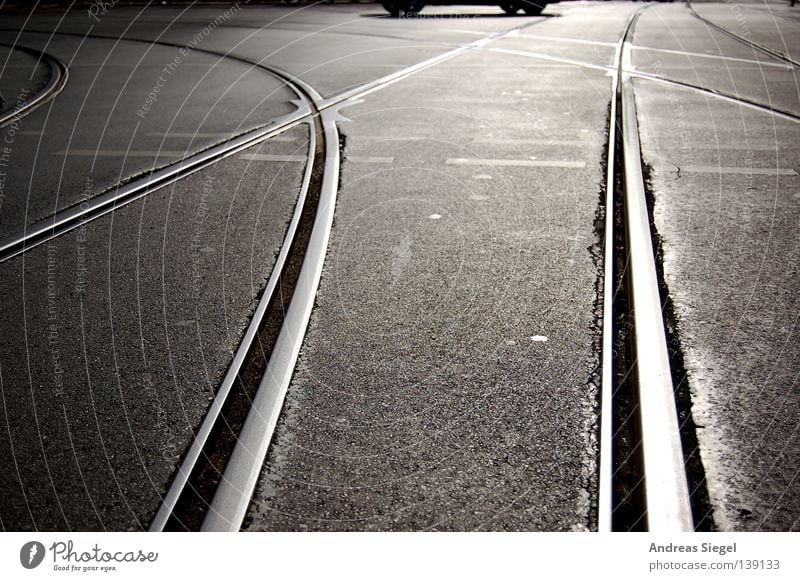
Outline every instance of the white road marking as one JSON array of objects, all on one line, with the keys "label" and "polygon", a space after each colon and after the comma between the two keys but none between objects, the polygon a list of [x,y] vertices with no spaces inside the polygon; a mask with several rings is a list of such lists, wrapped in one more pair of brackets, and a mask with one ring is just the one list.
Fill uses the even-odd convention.
[{"label": "white road marking", "polygon": [[518,34],[513,37],[516,38],[520,38],[542,40],[549,40],[568,43],[572,43],[616,48],[617,44],[612,42],[608,42],[592,41],[581,39],[540,35],[526,34]]},{"label": "white road marking", "polygon": [[301,155],[283,155],[271,154],[249,153],[244,153],[237,156],[240,159],[251,161],[285,162],[305,162],[307,158]]},{"label": "white road marking", "polygon": [[713,151],[722,150],[747,151],[761,151],[777,153],[783,149],[779,144],[769,145],[753,145],[729,143],[721,143],[717,144],[703,144],[693,145],[692,148],[696,150],[709,150]]},{"label": "white road marking", "polygon": [[394,157],[366,156],[350,156],[345,153],[345,161],[357,163],[379,163],[390,164],[394,162]]},{"label": "white road marking", "polygon": [[396,141],[401,142],[407,141],[412,142],[424,141],[429,140],[433,140],[433,138],[414,136],[359,136],[353,138],[353,141],[371,141],[392,142]]},{"label": "white road marking", "polygon": [[798,174],[794,169],[788,168],[759,168],[737,167],[711,166],[682,166],[672,171],[684,173],[698,173],[721,174],[744,175],[759,175],[774,176],[778,175],[787,176],[797,176]]},{"label": "white road marking", "polygon": [[[188,138],[232,138],[236,137],[229,132],[150,132],[148,136],[163,137]],[[298,142],[299,138],[286,135],[271,136],[268,141],[281,142]],[[16,135],[36,136],[40,136],[45,133],[41,130],[25,130],[23,131],[18,131]]]},{"label": "white road marking", "polygon": [[[163,150],[159,151],[137,150],[126,151],[118,150],[72,150],[66,151],[62,150],[53,155],[62,155],[91,157],[152,158],[182,158],[191,155],[192,152]],[[250,153],[244,153],[237,156],[237,158],[250,161],[291,162],[305,162],[307,157],[298,155],[281,155]]]},{"label": "white road marking", "polygon": [[452,32],[466,34],[479,36],[484,37],[486,36],[486,32],[468,30],[458,29],[439,29],[439,31],[444,32]]},{"label": "white road marking", "polygon": [[[149,136],[186,138],[199,138],[203,137],[220,138],[231,138],[235,136],[228,132],[167,132],[151,132]],[[294,142],[299,140],[295,137],[282,135],[270,137],[268,141],[283,142]]]},{"label": "white road marking", "polygon": [[581,147],[589,145],[589,141],[577,140],[564,140],[542,139],[511,139],[479,138],[472,141],[473,143],[486,144],[509,145],[537,145],[552,146],[556,145],[563,146],[572,146]]},{"label": "white road marking", "polygon": [[763,66],[768,66],[781,68],[792,69],[792,66],[788,64],[763,61],[718,55],[690,52],[675,50],[654,48],[635,45],[630,45],[631,50],[636,50],[652,52],[658,52],[668,54],[672,54],[680,56],[705,58],[752,64]]},{"label": "white road marking", "polygon": [[434,220],[438,220],[442,218],[442,215],[438,214],[432,214],[428,216],[429,219]]},{"label": "white road marking", "polygon": [[527,57],[534,59],[549,61],[562,64],[558,65],[539,65],[536,67],[546,67],[559,68],[575,66],[608,72],[613,70],[609,65],[599,65],[582,61],[549,55],[542,53],[523,50],[493,48],[483,48],[483,50],[496,53]]},{"label": "white road marking", "polygon": [[174,157],[179,158],[191,155],[191,152],[185,151],[159,150],[161,151],[139,150],[132,150],[128,151],[122,150],[114,150],[73,149],[54,152],[53,155],[62,155],[86,157],[121,157],[125,158],[144,157],[148,157],[152,158],[159,157]]},{"label": "white road marking", "polygon": [[494,166],[521,167],[546,167],[559,168],[582,169],[586,167],[586,162],[580,161],[540,160],[504,159],[482,159],[452,158],[444,162],[448,165]]},{"label": "white road marking", "polygon": [[547,342],[548,340],[549,339],[545,336],[539,335],[535,335],[530,337],[531,341],[534,342]]}]

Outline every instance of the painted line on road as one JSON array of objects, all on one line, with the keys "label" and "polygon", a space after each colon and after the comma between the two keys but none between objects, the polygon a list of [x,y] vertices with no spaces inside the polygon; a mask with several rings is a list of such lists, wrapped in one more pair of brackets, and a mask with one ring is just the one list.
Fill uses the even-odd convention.
[{"label": "painted line on road", "polygon": [[679,166],[671,171],[681,173],[721,174],[742,175],[786,176],[797,176],[798,174],[794,169],[788,168],[768,168],[709,166]]},{"label": "painted line on road", "polygon": [[624,72],[631,76],[696,92],[723,100],[739,106],[770,114],[780,118],[795,122],[800,122],[800,115],[791,112],[761,104],[744,98],[731,95],[712,89],[700,87],[679,81],[668,79],[652,74],[639,71],[630,67],[625,67]]},{"label": "painted line on road", "polygon": [[613,48],[617,47],[618,43],[610,42],[593,41],[582,39],[563,37],[541,35],[523,34],[518,34],[513,37],[515,38],[519,38],[541,40],[545,40],[577,44],[606,47]]},{"label": "painted line on road", "polygon": [[[224,139],[236,137],[238,135],[233,135],[229,132],[152,132],[147,135],[154,136],[171,138],[169,137],[184,138],[215,138]],[[285,135],[279,135],[270,138],[270,141],[281,142],[294,142],[298,141],[298,138]]]},{"label": "painted line on road", "polygon": [[390,164],[394,163],[395,157],[367,156],[350,156],[345,154],[344,160],[355,163],[363,163],[386,164]]},{"label": "painted line on road", "polygon": [[726,151],[760,151],[778,153],[786,149],[786,147],[779,144],[767,145],[759,145],[755,144],[751,145],[745,144],[719,143],[717,144],[699,144],[691,146],[693,150]]},{"label": "painted line on road", "polygon": [[500,159],[451,158],[446,160],[445,164],[450,165],[489,166],[512,167],[534,167],[553,168],[582,169],[586,167],[586,162],[580,161],[540,160]]},{"label": "painted line on road", "polygon": [[614,68],[608,65],[599,65],[578,60],[552,56],[547,54],[530,51],[513,49],[505,49],[493,47],[483,49],[490,52],[503,54],[507,54],[532,58],[554,62],[567,66],[575,66],[597,70],[605,72],[612,72]]},{"label": "painted line on road", "polygon": [[[61,150],[50,155],[60,155],[94,157],[139,158],[162,158],[166,157],[173,158],[185,158],[189,152],[184,151],[162,150],[158,151],[138,150],[125,151],[121,150]],[[286,155],[255,153],[242,153],[236,156],[239,159],[251,161],[288,162],[305,162],[307,157],[296,155]]]},{"label": "painted line on road", "polygon": [[549,146],[558,146],[581,147],[591,146],[590,142],[582,140],[566,140],[544,139],[516,139],[494,138],[477,138],[470,142],[476,144],[499,145],[526,145]]},{"label": "painted line on road", "polygon": [[238,159],[250,161],[282,162],[287,163],[296,162],[303,163],[307,161],[307,157],[299,155],[281,155],[273,154],[251,153],[242,153],[237,156]]},{"label": "painted line on road", "polygon": [[657,52],[667,54],[671,54],[679,56],[685,56],[689,58],[697,57],[701,58],[716,59],[726,61],[746,63],[761,66],[766,66],[778,68],[791,69],[791,65],[783,63],[768,62],[721,55],[715,55],[667,49],[662,49],[642,46],[638,45],[631,45],[630,48],[634,50],[650,52]]},{"label": "painted line on road", "polygon": [[81,149],[72,149],[68,150],[62,150],[50,153],[53,155],[79,157],[100,157],[123,158],[153,158],[162,157],[181,158],[186,157],[191,153],[186,151],[164,150],[103,150]]},{"label": "painted line on road", "polygon": [[446,29],[440,28],[439,31],[442,32],[467,34],[476,36],[485,37],[487,32],[483,31],[476,31],[460,29]]},{"label": "painted line on road", "polygon": [[739,41],[768,55],[788,63],[796,67],[800,67],[800,62],[794,60],[787,55],[744,37],[730,30],[707,19],[699,14],[694,7],[691,0],[687,0],[687,7],[691,14],[706,25],[719,31]]}]

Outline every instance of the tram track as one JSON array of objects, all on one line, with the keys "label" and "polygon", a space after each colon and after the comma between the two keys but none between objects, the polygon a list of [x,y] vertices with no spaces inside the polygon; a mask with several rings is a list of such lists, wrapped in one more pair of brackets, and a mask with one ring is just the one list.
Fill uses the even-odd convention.
[{"label": "tram track", "polygon": [[[691,503],[665,330],[660,299],[655,250],[653,246],[639,143],[632,80],[635,75],[629,69],[629,39],[640,9],[630,18],[617,46],[610,128],[606,208],[619,207],[617,196],[625,207],[624,246],[630,254],[626,267],[627,303],[636,307],[633,322],[633,363],[624,373],[635,377],[636,421],[640,438],[634,445],[634,454],[641,448],[642,470],[633,475],[633,487],[644,485],[644,505],[638,518],[645,520],[647,530],[662,532],[681,532],[694,530]],[[272,360],[221,480],[200,529],[206,531],[239,531],[267,451],[302,338],[301,334],[276,349],[277,353],[288,352],[289,365],[281,365],[277,371],[272,369]],[[619,214],[608,210],[604,229],[605,235],[604,307],[602,413],[598,529],[608,531],[617,530],[614,521],[614,505],[618,501],[619,475],[614,467],[614,456],[620,453],[614,441],[618,427],[613,422],[618,373],[611,353],[619,337],[615,337],[614,287],[618,287],[614,266]],[[323,106],[359,97],[385,85],[377,82],[340,98],[323,101]],[[617,162],[613,156],[619,145],[621,155]],[[405,76],[384,79],[387,84]],[[434,66],[438,60],[421,67]]]},{"label": "tram track", "polygon": [[[339,180],[340,146],[337,124],[340,108],[387,86],[475,49],[538,57],[535,53],[487,48],[495,41],[530,25],[499,35],[490,36],[357,87],[324,98],[296,76],[261,63],[212,51],[199,51],[229,57],[263,69],[282,80],[303,102],[295,112],[112,189],[78,207],[66,209],[0,242],[1,263],[195,173],[302,124],[309,128],[309,150],[300,193],[275,266],[232,362],[150,526],[151,531],[176,530],[239,531],[272,438],[313,307],[331,230]],[[613,66],[591,65],[563,58],[564,63],[612,72],[603,233],[603,307],[600,472],[598,528],[602,531],[619,530],[613,511],[619,502],[619,455],[641,456],[640,469],[627,477],[631,488],[644,487],[639,519],[652,532],[694,531],[693,507],[682,432],[687,426],[678,416],[673,366],[663,309],[665,300],[658,272],[657,234],[652,229],[646,174],[640,149],[633,79],[668,83],[705,92],[797,121],[800,117],[706,89],[635,71],[631,65],[631,43],[636,20],[645,7],[633,12],[615,48]],[[616,446],[620,426],[610,420],[616,417],[636,424],[637,441],[621,452]],[[619,412],[616,401],[621,383],[626,384],[633,383],[632,402],[636,416]],[[621,343],[628,347],[633,358],[620,367],[612,354]],[[632,334],[618,327],[620,318],[630,317]],[[123,38],[135,42],[153,43],[147,40]],[[620,257],[619,239],[626,254]]]},{"label": "tram track", "polygon": [[[243,62],[281,79],[301,100],[297,110],[262,126],[115,187],[75,207],[68,208],[0,242],[0,262],[7,261],[47,241],[52,240],[151,193],[302,124],[309,125],[309,151],[301,191],[274,268],[226,374],[149,527],[150,531],[175,530],[236,530],[246,508],[274,428],[308,322],[327,247],[338,186],[339,142],[336,126],[338,108],[417,73],[539,22],[534,20],[503,35],[494,34],[359,86],[325,98],[299,79],[277,68],[227,53],[198,49],[193,50]],[[152,44],[151,40],[87,35],[92,37]],[[160,41],[156,44],[179,47],[184,45]],[[31,33],[52,34],[45,31],[27,30]],[[84,37],[75,33],[56,33]]]},{"label": "tram track", "polygon": [[[610,431],[605,421],[601,426],[601,459],[600,530],[647,530],[653,532],[683,532],[695,530],[714,530],[706,485],[691,408],[691,396],[685,383],[682,352],[661,264],[661,244],[653,218],[654,193],[649,190],[649,175],[641,155],[633,80],[663,83],[701,93],[794,122],[800,121],[800,116],[738,96],[641,72],[633,68],[631,61],[632,38],[637,19],[646,8],[636,11],[627,25],[615,56],[614,84],[617,103],[611,107],[612,129],[614,114],[622,135],[609,134],[609,172],[607,188],[616,187],[620,197],[608,196],[606,208],[614,208],[606,224],[606,284],[613,279],[622,296],[610,296],[605,286],[605,301],[611,300],[613,328],[611,340],[605,338],[609,328],[604,318],[604,385],[612,372],[611,389],[603,390],[603,412],[602,417],[612,417],[614,426]],[[725,29],[733,38],[760,50],[765,48]],[[618,257],[610,250],[609,234],[624,252]],[[610,344],[619,351],[619,362],[606,357]],[[784,55],[764,50],[769,56],[797,65]],[[602,453],[604,440],[613,450],[611,460]],[[603,492],[602,482],[612,482],[612,493]],[[613,152],[616,146],[623,158],[615,163]],[[604,517],[610,497],[612,501],[611,515]]]},{"label": "tram track", "polygon": [[[276,266],[273,276],[279,273],[271,294],[265,291],[220,390],[217,394],[150,527],[151,531],[176,530],[237,531],[243,521],[278,420],[312,310],[326,255],[338,190],[340,155],[336,122],[339,118],[338,108],[417,73],[496,40],[500,35],[482,39],[349,90],[324,98],[305,82],[285,72],[270,69],[302,98],[309,110],[312,139],[303,183],[302,204],[297,204],[293,220],[296,225],[292,237],[287,235],[280,254],[287,259],[281,273]],[[232,389],[240,382],[239,390]]]},{"label": "tram track", "polygon": [[795,67],[800,67],[800,62],[791,58],[790,56],[784,53],[770,48],[760,43],[754,41],[712,21],[704,17],[697,12],[691,0],[687,0],[687,6],[692,16],[706,25],[750,47],[776,59],[783,61]]},{"label": "tram track", "polygon": [[[604,531],[618,530],[620,524],[614,517],[615,508],[621,503],[619,490],[633,490],[643,485],[641,513],[637,518],[646,520],[645,529],[654,532],[686,532],[694,529],[666,335],[645,188],[632,76],[630,72],[630,43],[637,20],[645,8],[640,8],[633,13],[626,24],[615,52],[609,127],[605,239],[603,347],[602,359],[603,373],[601,436],[599,530]],[[617,402],[627,385],[633,390],[627,396],[633,403],[622,424],[618,423]],[[631,358],[622,369],[615,368],[614,347],[626,346]],[[619,327],[620,316],[612,307],[622,305],[628,310],[622,317],[630,322],[630,329]],[[617,437],[626,428],[632,437],[625,446],[620,446]],[[636,468],[629,473],[621,468],[632,457],[638,458]],[[622,236],[625,258],[615,257],[617,241]],[[623,300],[612,295],[612,286],[625,295]],[[625,426],[624,422],[634,422],[634,426]]]},{"label": "tram track", "polygon": [[26,53],[46,63],[49,68],[49,78],[46,84],[35,94],[23,100],[4,113],[0,113],[0,128],[5,127],[24,117],[57,96],[67,84],[69,76],[68,67],[59,59],[48,53],[17,44],[0,43],[0,45]]},{"label": "tram track", "polygon": [[599,475],[598,530],[648,530],[656,532],[680,532],[712,528],[703,468],[699,458],[690,398],[685,387],[679,341],[670,318],[670,301],[659,262],[660,242],[652,220],[653,197],[640,149],[634,87],[634,80],[660,83],[699,93],[793,122],[800,121],[799,115],[739,96],[641,71],[632,67],[633,34],[638,17],[649,7],[642,7],[632,14],[616,46],[612,65],[601,65],[540,53],[491,47],[485,50],[608,72],[612,77],[613,93],[610,108],[605,207],[604,242],[602,372]]},{"label": "tram track", "polygon": [[[146,172],[142,175],[116,185],[92,198],[64,209],[51,216],[28,225],[22,230],[0,240],[0,264],[35,247],[54,239],[173,183],[276,136],[302,123],[308,123],[315,113],[306,106],[271,121],[264,125],[166,165]],[[471,50],[479,49],[505,36],[511,35],[531,25],[527,24],[513,29],[503,35],[493,35],[456,48],[422,62],[354,88],[344,90],[326,98],[319,96],[317,111],[335,108],[348,101],[356,99]],[[240,62],[288,82],[299,80],[276,67],[232,54],[195,47],[193,51]],[[50,32],[28,28],[27,33],[38,34],[53,34],[160,45],[185,49],[183,44],[128,37],[120,39],[112,36],[66,32]]]}]

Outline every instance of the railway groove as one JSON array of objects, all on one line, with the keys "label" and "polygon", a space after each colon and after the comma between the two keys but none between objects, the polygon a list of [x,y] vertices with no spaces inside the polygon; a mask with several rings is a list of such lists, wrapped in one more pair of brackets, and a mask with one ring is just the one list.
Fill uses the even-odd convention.
[{"label": "railway groove", "polygon": [[[299,202],[295,214],[299,225],[292,237],[287,234],[281,254],[286,256],[291,274],[279,273],[281,289],[277,295],[264,293],[243,343],[237,351],[235,362],[242,362],[238,369],[232,366],[201,427],[150,527],[151,531],[176,530],[239,531],[271,441],[311,314],[327,250],[338,190],[340,156],[337,123],[341,118],[338,110],[367,94],[496,40],[499,36],[493,35],[388,75],[361,86],[324,98],[305,82],[285,72],[270,67],[270,71],[284,80],[304,101],[313,129],[316,145],[311,147],[304,182],[305,208]],[[233,386],[248,373],[251,385],[235,396]],[[208,446],[221,433],[228,449],[209,451]],[[224,412],[232,407],[238,407],[239,420],[229,422]],[[260,336],[265,328],[272,329],[265,348]],[[253,368],[266,361],[266,369],[254,375]],[[249,361],[250,372],[245,372],[245,360]],[[506,33],[511,35],[528,24]]]},{"label": "railway groove", "polygon": [[800,62],[793,59],[788,55],[779,51],[774,50],[764,45],[736,33],[704,17],[697,12],[691,0],[687,0],[687,8],[694,17],[708,26],[733,38],[738,41],[751,47],[767,55],[790,64],[795,67],[800,67]]},{"label": "railway groove", "polygon": [[[640,519],[644,528],[654,532],[683,532],[695,530],[692,501],[689,487],[678,407],[663,313],[656,252],[649,214],[646,185],[638,139],[633,79],[650,77],[631,68],[631,40],[636,21],[646,6],[632,14],[617,44],[613,67],[592,66],[612,72],[612,86],[606,184],[604,238],[603,313],[600,471],[598,529],[602,531],[621,530],[614,520],[620,478],[632,478],[631,488],[643,487]],[[316,273],[321,269],[335,203],[338,175],[338,149],[326,144],[337,143],[335,124],[338,109],[372,92],[473,49],[510,52],[486,47],[495,37],[483,39],[356,88],[325,98],[315,96],[314,103],[322,128],[327,170],[335,166],[336,180],[326,170],[321,187],[320,208],[309,246],[316,257],[305,263],[267,366],[216,490],[198,529],[205,531],[239,531],[266,456],[312,308],[317,283],[307,278],[307,270]],[[632,476],[620,474],[615,440],[620,430],[611,419],[623,417],[616,408],[617,385],[622,376],[635,382],[633,417],[625,416],[624,421],[634,422],[639,439],[626,453],[641,454],[641,464]],[[615,322],[621,317],[612,306],[624,304],[631,322],[631,336],[621,336]],[[621,371],[613,357],[614,348],[629,340],[632,357]],[[712,94],[781,115],[779,111],[713,92]],[[625,239],[626,258],[617,256],[616,242],[621,234]],[[616,292],[622,290],[627,298],[618,302]],[[625,290],[620,288],[618,276],[625,276]],[[623,273],[614,265],[624,263]],[[287,82],[300,82],[290,77]]]},{"label": "railway groove", "polygon": [[10,110],[5,113],[0,114],[0,128],[7,126],[29,114],[59,94],[67,84],[69,77],[68,67],[61,61],[48,53],[16,44],[0,43],[0,46],[4,46],[27,53],[47,63],[51,74],[48,81],[40,91],[17,104]]},{"label": "railway groove", "polygon": [[[47,218],[26,226],[22,231],[0,240],[0,264],[33,248],[56,238],[194,173],[261,143],[311,119],[314,114],[308,107],[299,107],[296,111],[272,120],[265,125],[178,160],[163,167],[154,169],[132,180],[115,186],[91,199],[62,210]],[[478,49],[501,38],[512,35],[539,22],[538,20],[515,28],[502,35],[493,35],[465,45],[360,86],[348,89],[326,98],[319,96],[317,105],[319,111],[340,106],[354,100],[471,50]],[[283,79],[298,79],[276,67],[236,55],[195,47],[193,51],[238,61]],[[25,32],[36,34],[52,34],[134,42],[184,48],[182,44],[127,37],[120,39],[112,36],[66,32],[50,32],[30,29]]]},{"label": "railway groove", "polygon": [[[694,524],[667,335],[665,328],[655,252],[641,155],[631,61],[631,42],[637,20],[647,6],[634,11],[624,28],[615,53],[609,126],[605,240],[603,347],[603,385],[601,396],[600,488],[598,530],[606,532],[633,527],[654,532],[688,532],[694,530]],[[633,515],[626,524],[613,514],[618,507],[626,507]],[[620,361],[614,355],[615,348],[621,350]]]},{"label": "railway groove", "polygon": [[[357,87],[324,97],[299,78],[275,67],[226,53],[200,49],[195,50],[243,62],[280,78],[300,99],[297,110],[262,126],[117,186],[80,205],[63,210],[0,242],[1,263],[229,157],[303,124],[309,128],[309,147],[300,192],[274,268],[226,374],[148,529],[152,531],[179,530],[235,531],[240,529],[274,432],[311,315],[330,236],[338,192],[341,155],[337,124],[341,109],[371,93],[476,49],[549,60],[611,73],[611,83],[604,200],[602,298],[602,360],[598,529],[603,532],[618,530],[614,514],[621,479],[630,479],[630,488],[643,487],[639,519],[646,530],[665,533],[695,530],[686,458],[664,311],[665,299],[658,272],[657,233],[653,231],[636,114],[634,79],[662,82],[696,90],[798,122],[800,116],[708,89],[636,71],[631,64],[632,39],[637,19],[647,5],[631,13],[618,40],[612,65],[597,65],[549,55],[489,47],[496,40],[511,37],[541,20],[485,37]],[[619,420],[633,423],[637,440],[621,453],[615,441],[619,435]],[[63,89],[68,71],[52,74],[49,92],[27,108],[25,115]],[[632,383],[632,414],[619,412],[620,384]],[[641,456],[633,475],[619,471],[620,453]],[[614,353],[621,343],[630,350],[631,359],[620,366]],[[151,40],[75,34],[153,44]],[[797,66],[797,62],[779,53],[770,55]],[[621,327],[620,320],[630,320],[631,333]],[[760,50],[767,49],[726,31]],[[167,47],[184,45],[158,41]],[[13,120],[0,117],[0,126]]]},{"label": "railway groove", "polygon": [[[231,54],[195,48],[199,52],[237,60],[277,76],[301,98],[297,110],[262,126],[115,187],[82,204],[60,212],[0,242],[0,264],[162,188],[303,123],[310,125],[309,157],[300,194],[275,267],[221,385],[151,523],[148,530],[234,530],[246,506],[269,442],[307,325],[325,255],[338,186],[339,142],[335,123],[339,118],[338,109],[388,85],[540,22],[536,20],[501,35],[494,34],[359,86],[323,99],[312,87],[280,69]],[[59,34],[119,40],[115,37],[66,33]],[[122,40],[150,44],[154,41],[126,37]],[[156,42],[165,46],[183,47],[179,43]],[[27,30],[31,33],[51,34],[43,31]],[[227,463],[225,471],[220,484],[220,474]]]}]

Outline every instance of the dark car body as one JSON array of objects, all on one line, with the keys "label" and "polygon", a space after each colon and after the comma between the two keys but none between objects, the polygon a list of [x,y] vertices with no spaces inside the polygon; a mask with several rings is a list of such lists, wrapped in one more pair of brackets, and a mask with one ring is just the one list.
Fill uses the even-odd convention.
[{"label": "dark car body", "polygon": [[498,0],[492,1],[482,0],[384,0],[380,3],[392,16],[397,17],[401,14],[412,15],[417,13],[427,5],[496,5],[503,9],[507,14],[511,15],[515,14],[521,10],[530,15],[536,15],[540,13],[551,0]]}]

